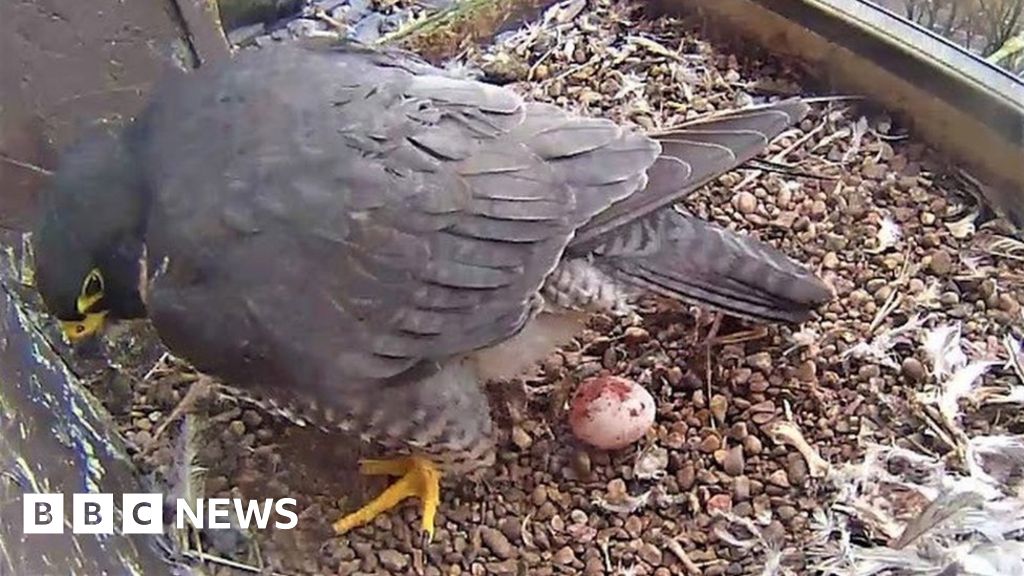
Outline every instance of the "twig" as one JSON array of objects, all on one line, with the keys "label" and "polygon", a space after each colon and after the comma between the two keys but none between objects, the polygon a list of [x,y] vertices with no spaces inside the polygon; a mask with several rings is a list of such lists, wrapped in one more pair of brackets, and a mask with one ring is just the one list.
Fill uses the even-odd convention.
[{"label": "twig", "polygon": [[11,165],[22,168],[46,176],[52,176],[53,172],[31,163],[15,159],[4,154],[0,153],[0,160]]},{"label": "twig", "polygon": [[520,536],[524,545],[528,548],[533,547],[534,543],[532,533],[526,529],[530,526],[532,520],[533,514],[529,513],[524,517],[520,527]]},{"label": "twig", "polygon": [[842,179],[838,176],[817,174],[804,170],[797,169],[788,165],[764,160],[752,159],[747,162],[748,167],[771,173],[776,173],[789,176],[828,181],[837,181]]},{"label": "twig", "polygon": [[544,80],[540,84],[540,86],[546,86],[555,81],[560,80],[585,69],[590,66],[598,62],[596,58],[592,58],[585,62],[577,64],[568,68],[556,75]]},{"label": "twig", "polygon": [[[770,161],[776,163],[780,162],[787,156],[823,130],[827,124],[827,120],[823,120],[820,124],[796,140],[788,147],[771,157]],[[758,169],[749,170],[743,180],[733,190],[741,190],[748,186],[758,178],[764,170]]]},{"label": "twig", "polygon": [[901,535],[891,547],[898,550],[904,548],[939,524],[951,518],[965,508],[979,505],[984,501],[980,494],[972,493],[966,494],[949,492],[939,496],[928,505],[919,515],[906,525]]},{"label": "twig", "polygon": [[539,67],[542,64],[555,52],[555,48],[551,48],[544,53],[535,63],[531,65],[527,75],[527,79],[531,81],[535,80],[536,71]]},{"label": "twig", "polygon": [[942,441],[950,448],[960,454],[962,453],[963,449],[949,433],[933,418],[926,412],[920,415],[920,416],[928,427],[935,433],[938,438]]},{"label": "twig", "polygon": [[845,152],[841,160],[842,165],[848,162],[858,154],[862,144],[864,135],[867,133],[868,127],[867,119],[862,115],[856,122],[852,124],[850,147]]},{"label": "twig", "polygon": [[687,60],[677,52],[669,49],[655,41],[645,37],[639,36],[627,36],[625,40],[629,43],[641,46],[648,51],[656,55],[671,59],[684,64]]},{"label": "twig", "polygon": [[1024,263],[1024,243],[1011,237],[1000,236],[986,246],[986,253],[992,256],[996,256],[1010,259]]},{"label": "twig", "polygon": [[835,102],[858,101],[864,100],[864,96],[854,95],[835,95],[829,96],[808,97],[802,98],[803,101],[809,103],[828,103]]},{"label": "twig", "polygon": [[809,444],[796,424],[786,421],[781,421],[773,425],[768,432],[773,441],[791,446],[797,450],[807,463],[810,475],[814,478],[826,477],[831,469],[830,463],[822,458],[816,449]]},{"label": "twig", "polygon": [[207,562],[240,570],[257,574],[266,574],[270,576],[295,576],[291,574],[274,571],[267,572],[262,568],[221,557],[204,552],[184,551],[181,555],[187,558],[205,563]]},{"label": "twig", "polygon": [[899,275],[894,283],[894,288],[885,302],[876,315],[869,327],[868,334],[874,333],[890,314],[899,307],[902,302],[902,295],[899,290],[906,282],[910,275],[910,251],[905,254],[904,262]]},{"label": "twig", "polygon": [[608,573],[610,573],[612,569],[609,548],[607,540],[602,540],[598,543],[600,548],[604,562],[605,570]]},{"label": "twig", "polygon": [[154,377],[158,373],[165,371],[167,368],[166,364],[171,359],[171,355],[165,351],[142,378],[143,381],[147,381]]},{"label": "twig", "polygon": [[700,568],[688,555],[677,539],[673,538],[666,538],[665,543],[670,552],[678,559],[683,566],[686,572],[694,576],[699,576],[703,573]]},{"label": "twig", "polygon": [[317,8],[314,14],[315,17],[325,22],[341,34],[347,34],[350,29],[349,25],[336,19],[329,14],[322,8]]},{"label": "twig", "polygon": [[201,398],[205,396],[213,389],[214,385],[213,381],[207,377],[203,376],[199,376],[195,382],[191,385],[183,398],[175,407],[170,414],[155,430],[152,438],[153,444],[159,438],[169,425],[186,413],[192,410],[196,402]]},{"label": "twig", "polygon": [[1003,344],[1008,356],[1008,362],[1023,386],[1024,384],[1024,363],[1014,346],[1010,335],[1006,335],[1003,339]]}]

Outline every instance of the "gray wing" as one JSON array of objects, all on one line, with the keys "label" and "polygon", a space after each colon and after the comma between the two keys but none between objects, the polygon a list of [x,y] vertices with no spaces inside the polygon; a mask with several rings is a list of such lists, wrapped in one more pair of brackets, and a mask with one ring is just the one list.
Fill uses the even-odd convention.
[{"label": "gray wing", "polygon": [[810,317],[812,310],[834,298],[832,290],[812,272],[773,247],[750,237],[738,234],[671,208],[664,208],[603,236],[590,255],[593,265],[627,283],[662,295],[728,312],[738,316],[758,320],[801,322]]},{"label": "gray wing", "polygon": [[479,407],[462,382],[408,387],[407,382],[429,382],[449,358],[499,342],[518,332],[534,310],[536,294],[575,231],[586,220],[646,184],[645,173],[659,151],[658,143],[605,121],[571,118],[552,106],[526,105],[510,91],[476,82],[444,77],[382,54],[348,51],[312,52],[280,48],[244,56],[228,69],[197,74],[196,80],[168,87],[150,110],[147,161],[157,192],[147,237],[155,276],[150,291],[150,313],[167,344],[205,370],[319,398],[352,412],[373,412],[371,425],[387,425],[433,402]]},{"label": "gray wing", "polygon": [[655,135],[664,151],[648,172],[649,182],[645,188],[616,203],[587,223],[566,250],[570,257],[580,258],[632,286],[751,319],[799,322],[809,317],[812,310],[832,298],[832,290],[812,273],[771,246],[676,211],[670,206],[712,179],[761,153],[770,141],[809,111],[808,104],[800,99],[790,99],[704,118]]},{"label": "gray wing", "polygon": [[643,190],[620,201],[587,223],[577,234],[570,249],[573,254],[586,253],[602,235],[617,229],[664,207],[679,201],[720,175],[739,166],[764,151],[770,141],[808,113],[809,105],[801,99],[794,98],[708,116],[652,135],[662,145],[662,154],[648,171],[649,183]]}]

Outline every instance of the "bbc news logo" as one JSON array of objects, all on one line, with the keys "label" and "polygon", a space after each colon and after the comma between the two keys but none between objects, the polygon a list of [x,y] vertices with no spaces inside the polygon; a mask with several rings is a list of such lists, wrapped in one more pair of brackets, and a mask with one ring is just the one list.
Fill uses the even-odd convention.
[{"label": "bbc news logo", "polygon": [[[189,525],[197,529],[269,528],[286,530],[296,528],[298,517],[294,509],[297,503],[293,498],[254,500],[220,498],[200,499],[192,504],[183,499],[176,499],[174,525],[179,530]],[[121,496],[120,534],[161,534],[164,530],[164,496],[156,493],[126,493]],[[72,534],[114,534],[116,511],[113,493],[77,493],[72,496]],[[24,534],[62,534],[65,528],[64,494],[25,493],[23,503]]]}]

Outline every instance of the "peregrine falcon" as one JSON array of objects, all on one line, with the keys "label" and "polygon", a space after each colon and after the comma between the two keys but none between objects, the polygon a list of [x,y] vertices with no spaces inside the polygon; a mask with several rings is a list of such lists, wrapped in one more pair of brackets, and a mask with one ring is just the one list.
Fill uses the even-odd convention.
[{"label": "peregrine falcon", "polygon": [[230,62],[203,68],[159,85],[144,113],[121,130],[97,129],[68,150],[44,197],[44,214],[35,236],[38,287],[45,304],[73,341],[96,332],[109,320],[147,316],[170,351],[203,371],[259,396],[302,408],[304,416],[327,427],[351,431],[394,450],[396,459],[362,461],[362,472],[401,478],[370,504],[334,524],[339,534],[365,523],[411,495],[422,500],[422,528],[432,534],[441,474],[469,471],[493,462],[492,424],[481,382],[517,373],[577,332],[589,311],[623,312],[637,296],[651,292],[756,320],[800,322],[833,296],[826,283],[770,246],[700,220],[673,205],[683,196],[756,155],[809,109],[800,98],[715,115],[655,134],[573,114],[549,104],[527,102],[510,89],[451,74],[399,52],[346,45],[331,48],[286,45],[241,53]]}]

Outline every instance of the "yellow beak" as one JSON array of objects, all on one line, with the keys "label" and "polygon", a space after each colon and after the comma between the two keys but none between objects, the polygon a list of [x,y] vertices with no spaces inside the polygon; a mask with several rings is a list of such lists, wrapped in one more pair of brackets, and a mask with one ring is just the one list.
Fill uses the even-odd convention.
[{"label": "yellow beak", "polygon": [[76,306],[79,313],[88,316],[90,310],[101,300],[103,296],[102,292],[88,296],[79,296],[76,302]]},{"label": "yellow beak", "polygon": [[74,343],[101,331],[104,325],[107,312],[102,312],[86,314],[84,319],[79,321],[61,321],[61,327],[63,332],[70,342]]}]

